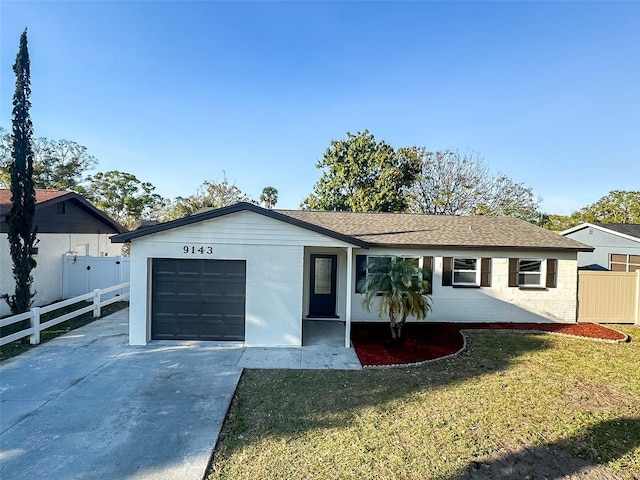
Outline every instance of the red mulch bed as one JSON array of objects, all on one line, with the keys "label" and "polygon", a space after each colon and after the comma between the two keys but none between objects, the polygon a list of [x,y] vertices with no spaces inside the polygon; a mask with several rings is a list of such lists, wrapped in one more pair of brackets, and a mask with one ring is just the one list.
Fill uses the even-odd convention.
[{"label": "red mulch bed", "polygon": [[391,342],[389,326],[386,322],[376,322],[372,323],[353,323],[351,329],[351,338],[362,366],[377,366],[415,363],[439,358],[458,352],[463,346],[462,329],[519,330],[550,332],[582,337],[606,340],[621,341],[626,339],[625,335],[600,325],[589,323],[557,324],[515,323],[410,323],[403,330],[404,338],[401,344]]}]

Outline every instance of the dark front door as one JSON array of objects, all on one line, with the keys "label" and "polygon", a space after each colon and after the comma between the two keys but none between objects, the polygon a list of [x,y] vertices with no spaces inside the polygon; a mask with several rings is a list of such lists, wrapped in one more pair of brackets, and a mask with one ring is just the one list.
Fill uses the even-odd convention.
[{"label": "dark front door", "polygon": [[246,266],[244,261],[231,260],[159,259],[154,259],[152,271],[152,339],[189,340],[243,341],[245,337],[245,308]]},{"label": "dark front door", "polygon": [[309,317],[336,317],[336,287],[337,255],[312,254],[310,258],[311,259],[310,278],[310,290]]}]

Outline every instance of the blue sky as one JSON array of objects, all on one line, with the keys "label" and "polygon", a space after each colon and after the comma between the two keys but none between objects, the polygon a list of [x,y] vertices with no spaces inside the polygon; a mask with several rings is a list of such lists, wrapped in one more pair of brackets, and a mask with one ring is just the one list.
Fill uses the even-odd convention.
[{"label": "blue sky", "polygon": [[567,214],[617,189],[640,190],[640,2],[402,2],[26,1],[0,1],[0,126],[10,128],[14,78],[12,68],[22,30],[28,26],[32,73],[32,116],[36,136],[71,139],[84,145],[100,160],[98,170],[122,169],[154,184],[163,197],[194,194],[203,180],[227,178],[255,199],[267,184],[280,191],[279,208],[296,208],[322,174],[315,166],[332,140],[366,129],[395,147],[420,145],[432,149],[472,150],[483,156],[489,167],[533,188],[546,212]]}]

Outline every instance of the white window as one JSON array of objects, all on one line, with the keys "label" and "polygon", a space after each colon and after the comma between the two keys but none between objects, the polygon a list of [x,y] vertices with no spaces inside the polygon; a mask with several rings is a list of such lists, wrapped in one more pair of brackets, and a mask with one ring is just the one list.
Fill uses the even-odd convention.
[{"label": "white window", "polygon": [[613,271],[628,272],[634,272],[640,269],[640,255],[622,254],[610,254],[610,262],[609,269]]},{"label": "white window", "polygon": [[453,285],[479,285],[480,281],[480,276],[479,259],[475,258],[453,258]]},{"label": "white window", "polygon": [[545,262],[540,259],[519,259],[518,278],[518,285],[524,287],[532,287],[543,286],[543,280],[545,277],[544,267]]}]

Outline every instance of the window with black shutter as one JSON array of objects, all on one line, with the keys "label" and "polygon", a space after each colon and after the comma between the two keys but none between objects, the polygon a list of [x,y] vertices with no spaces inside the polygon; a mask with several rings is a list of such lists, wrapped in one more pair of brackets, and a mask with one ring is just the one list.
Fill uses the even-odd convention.
[{"label": "window with black shutter", "polygon": [[443,257],[443,265],[442,282],[442,286],[452,286],[452,271],[453,257]]},{"label": "window with black shutter", "polygon": [[356,259],[355,288],[355,293],[363,293],[362,286],[363,283],[366,278],[367,270],[367,255],[356,255]]},{"label": "window with black shutter", "polygon": [[557,265],[558,263],[557,259],[547,259],[546,262],[547,271],[546,274],[546,288],[557,288]]},{"label": "window with black shutter", "polygon": [[423,280],[428,282],[428,288],[424,293],[428,294],[432,294],[433,288],[432,289],[433,275],[433,257],[423,257],[423,264],[422,268],[423,274]]}]

